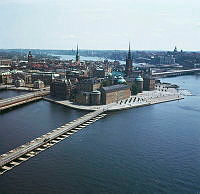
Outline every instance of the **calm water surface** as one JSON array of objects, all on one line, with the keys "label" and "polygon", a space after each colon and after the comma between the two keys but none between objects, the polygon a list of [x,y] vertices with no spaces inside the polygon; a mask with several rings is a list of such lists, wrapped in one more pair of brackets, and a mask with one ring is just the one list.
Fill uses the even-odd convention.
[{"label": "calm water surface", "polygon": [[[195,193],[200,192],[200,102],[200,76],[183,76],[174,78],[162,79],[165,81],[181,85],[182,88],[190,90],[194,95],[187,97],[183,100],[112,113],[65,140],[19,166],[0,177],[0,193]],[[86,113],[68,109],[54,104],[43,101],[39,101],[4,113],[0,115],[0,152],[2,153],[50,130],[82,115]]]}]

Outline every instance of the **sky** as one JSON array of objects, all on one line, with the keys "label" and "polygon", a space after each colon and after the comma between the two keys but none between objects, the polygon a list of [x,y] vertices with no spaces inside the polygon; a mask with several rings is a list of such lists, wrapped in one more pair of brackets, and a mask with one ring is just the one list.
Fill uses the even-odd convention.
[{"label": "sky", "polygon": [[40,49],[75,49],[78,42],[80,49],[127,49],[130,41],[132,50],[173,50],[175,46],[179,49],[194,51],[200,51],[200,0],[0,0],[0,48],[4,49],[13,48]]}]

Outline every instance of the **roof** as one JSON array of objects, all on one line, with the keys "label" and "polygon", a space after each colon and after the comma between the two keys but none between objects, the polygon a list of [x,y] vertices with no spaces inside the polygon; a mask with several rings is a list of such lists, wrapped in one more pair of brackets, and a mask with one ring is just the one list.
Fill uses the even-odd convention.
[{"label": "roof", "polygon": [[108,93],[111,92],[123,90],[127,89],[131,89],[130,88],[128,85],[120,84],[119,85],[115,85],[106,87],[102,87],[102,91],[103,90]]},{"label": "roof", "polygon": [[135,80],[139,82],[142,82],[143,80],[143,78],[139,75]]}]

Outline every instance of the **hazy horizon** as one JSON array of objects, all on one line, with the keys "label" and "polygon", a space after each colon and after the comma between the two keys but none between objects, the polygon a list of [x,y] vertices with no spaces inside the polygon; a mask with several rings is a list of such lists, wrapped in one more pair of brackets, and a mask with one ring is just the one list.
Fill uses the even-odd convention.
[{"label": "hazy horizon", "polygon": [[0,17],[2,18],[0,30],[0,48],[5,49],[32,49],[55,50],[67,50],[76,49],[77,42],[81,50],[127,50],[129,41],[131,42],[131,49],[141,51],[172,51],[176,45],[178,50],[191,51],[200,51],[199,47],[200,39],[199,35],[200,31],[200,13],[198,9],[200,6],[199,0],[169,0],[165,1],[159,0],[95,0],[85,0],[83,1],[73,0],[0,0]]}]

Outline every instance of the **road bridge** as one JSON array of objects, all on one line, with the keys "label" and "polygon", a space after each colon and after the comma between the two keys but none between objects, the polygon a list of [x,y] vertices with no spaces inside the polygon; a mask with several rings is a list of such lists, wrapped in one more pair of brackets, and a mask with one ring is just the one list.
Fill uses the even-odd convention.
[{"label": "road bridge", "polygon": [[175,70],[166,72],[154,73],[151,75],[154,77],[169,77],[174,76],[187,75],[196,73],[200,73],[200,68],[195,68],[195,69],[179,70]]},{"label": "road bridge", "polygon": [[0,175],[4,174],[4,173],[27,160],[45,150],[68,137],[73,134],[85,127],[100,119],[105,116],[104,112],[108,110],[105,108],[103,108],[96,111],[87,114],[58,128],[47,133],[31,141],[8,152],[4,154],[0,155]]},{"label": "road bridge", "polygon": [[5,100],[0,100],[0,111],[2,111],[19,105],[28,103],[29,102],[37,100],[42,99],[42,97],[49,94],[49,91],[36,91],[38,92],[33,92],[26,94],[10,98],[4,99]]}]

